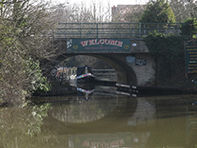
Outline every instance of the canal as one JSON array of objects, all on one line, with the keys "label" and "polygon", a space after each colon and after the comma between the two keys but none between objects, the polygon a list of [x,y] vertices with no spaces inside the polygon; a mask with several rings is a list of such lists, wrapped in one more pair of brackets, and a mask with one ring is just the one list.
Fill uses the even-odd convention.
[{"label": "canal", "polygon": [[0,108],[0,148],[84,148],[167,148],[192,148],[197,147],[197,95],[177,95],[132,97],[127,95],[118,94],[115,87],[103,86],[96,86],[92,87],[89,87],[89,89],[77,88],[77,93],[64,96],[36,97],[35,104],[21,108],[10,107],[6,108]]}]

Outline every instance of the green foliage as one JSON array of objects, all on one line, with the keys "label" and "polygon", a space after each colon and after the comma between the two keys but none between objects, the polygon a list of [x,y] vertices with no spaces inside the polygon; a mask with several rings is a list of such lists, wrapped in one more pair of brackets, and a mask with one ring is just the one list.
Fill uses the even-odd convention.
[{"label": "green foliage", "polygon": [[182,25],[180,29],[181,29],[181,35],[185,37],[185,39],[191,39],[193,36],[193,34],[197,34],[197,21],[194,19],[189,19],[185,21]]},{"label": "green foliage", "polygon": [[47,78],[42,76],[42,71],[40,70],[39,61],[34,61],[30,58],[31,59],[27,60],[27,71],[26,69],[25,73],[29,74],[29,78],[31,77],[32,78],[31,81],[31,89],[33,93],[38,93],[50,91],[51,85],[47,82]]},{"label": "green foliage", "polygon": [[150,33],[145,39],[145,42],[149,50],[151,55],[155,58],[158,65],[159,69],[157,69],[157,73],[159,73],[159,75],[158,82],[167,78],[172,78],[175,73],[178,66],[184,67],[184,39],[182,36],[168,35],[169,36],[159,33],[158,33],[155,31],[154,33]]},{"label": "green foliage", "polygon": [[5,2],[5,0],[1,0],[0,4],[0,8],[4,7],[3,6],[3,2]]},{"label": "green foliage", "polygon": [[32,109],[32,113],[33,119],[34,122],[29,122],[29,124],[27,124],[29,128],[25,131],[23,132],[27,135],[31,137],[34,137],[35,134],[39,134],[41,131],[41,127],[43,123],[43,118],[47,116],[48,116],[48,110],[50,109],[51,105],[52,104],[47,103],[39,106],[35,105],[34,105]]},{"label": "green foliage", "polygon": [[179,49],[183,47],[183,43],[180,43],[184,41],[182,36],[177,36],[172,34],[171,36],[160,33],[157,33],[155,30],[153,33],[149,33],[145,39],[146,44],[149,48],[150,54],[154,57],[161,57],[169,55],[169,51],[171,54],[175,52],[178,54],[177,52],[179,52],[181,51]]},{"label": "green foliage", "polygon": [[175,21],[175,17],[173,12],[169,4],[168,5],[168,1],[162,0],[155,0],[157,1],[151,0],[148,4],[146,9],[142,15],[140,19],[140,22],[147,23],[173,23],[177,22]]}]

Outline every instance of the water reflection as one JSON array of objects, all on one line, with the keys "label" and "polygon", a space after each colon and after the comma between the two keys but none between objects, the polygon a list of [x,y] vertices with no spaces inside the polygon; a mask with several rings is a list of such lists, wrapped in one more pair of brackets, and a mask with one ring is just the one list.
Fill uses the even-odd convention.
[{"label": "water reflection", "polygon": [[[41,134],[41,127],[43,123],[43,118],[47,116],[47,112],[51,105],[47,104],[43,104],[45,105],[29,107],[21,108],[9,107],[11,108],[1,108],[0,113],[0,147],[3,148],[15,148],[32,147],[36,147],[32,144],[34,143],[33,137],[37,136],[37,135]],[[31,147],[30,143],[31,144],[33,145]],[[43,144],[42,142],[39,144]]]},{"label": "water reflection", "polygon": [[80,104],[81,102],[81,100],[89,100],[93,93],[94,93],[95,89],[95,85],[91,84],[93,85],[84,85],[80,84],[82,85],[78,85],[77,90],[77,99]]},{"label": "water reflection", "polygon": [[[93,93],[90,100],[79,103],[72,104],[78,109],[78,113],[75,113],[88,118],[92,118],[94,120],[83,120],[83,122],[68,122],[68,120],[54,120],[54,116],[49,117],[46,121],[53,121],[53,123],[44,128],[49,129],[53,125],[58,125],[58,127],[53,127],[53,130],[63,137],[66,137],[67,143],[66,147],[73,148],[78,148],[85,147],[89,148],[94,147],[94,148],[125,147],[130,148],[137,147],[145,147],[149,148],[156,147],[177,147],[182,148],[195,147],[197,142],[196,137],[197,133],[196,129],[197,123],[197,115],[195,103],[196,96],[174,96],[144,97],[136,98],[119,95],[113,95],[106,97],[107,102],[105,102],[103,96],[95,95]],[[98,116],[98,109],[86,110],[87,104],[83,107],[77,106],[89,102],[93,101],[90,106],[98,103],[100,106],[108,104],[107,106],[99,109],[107,110],[105,108],[109,108],[108,112],[103,116],[99,116],[99,118],[94,118],[94,116]],[[71,108],[68,112],[73,112]],[[57,108],[59,105],[55,104]],[[67,107],[71,105],[68,103]],[[109,102],[113,100],[115,102]],[[114,106],[111,109],[110,106]],[[51,112],[53,112],[52,108]]]},{"label": "water reflection", "polygon": [[136,109],[133,115],[128,118],[128,125],[133,126],[142,125],[146,126],[147,124],[155,122],[155,115],[156,111],[155,104],[153,102],[149,102],[144,98],[138,98],[138,101]]},{"label": "water reflection", "polygon": [[97,133],[99,134],[94,134],[76,135],[70,135],[68,136],[69,146],[67,147],[71,148],[78,147],[76,148],[82,147],[86,147],[105,148],[122,147],[126,145],[132,145],[133,141],[132,141],[134,134],[130,133],[117,133],[107,134],[103,134]]},{"label": "water reflection", "polygon": [[102,87],[98,87],[95,87],[93,92],[87,100],[85,95],[81,95],[80,97],[77,95],[69,96],[38,98],[41,99],[47,99],[51,104],[51,108],[43,106],[41,107],[15,108],[3,108],[0,112],[0,148],[32,148],[36,147],[49,148],[58,148],[62,147],[69,148],[110,148],[114,147],[123,148],[137,148],[141,147],[150,148],[159,148],[163,147],[174,148],[194,148],[197,144],[197,106],[195,102],[197,102],[197,95],[169,96],[139,97],[137,98],[121,95],[116,95],[114,88]]},{"label": "water reflection", "polygon": [[113,111],[116,106],[116,99],[112,99],[108,97],[101,98],[95,97],[93,96],[90,100],[86,101],[85,99],[80,99],[80,102],[78,97],[73,97],[73,99],[68,103],[70,104],[56,104],[51,111],[52,117],[60,121],[70,123],[82,123],[91,122],[100,119],[105,116],[112,111]]}]

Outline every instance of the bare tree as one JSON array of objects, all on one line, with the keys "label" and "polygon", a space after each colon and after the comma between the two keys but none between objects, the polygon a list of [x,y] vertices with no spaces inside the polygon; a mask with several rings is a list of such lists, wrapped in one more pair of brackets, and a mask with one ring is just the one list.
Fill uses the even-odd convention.
[{"label": "bare tree", "polygon": [[59,4],[53,7],[56,9],[54,14],[53,17],[56,18],[57,22],[64,23],[88,23],[105,22],[109,22],[111,17],[111,9],[108,1],[105,4],[101,1],[99,0],[95,1],[92,0],[91,2],[87,4],[87,1],[82,2],[79,4],[74,3],[74,4],[65,3]]},{"label": "bare tree", "polygon": [[138,23],[140,18],[142,14],[146,8],[146,5],[118,5],[116,8],[115,5],[112,9],[112,21],[115,22],[119,22],[134,23]]},{"label": "bare tree", "polygon": [[28,95],[31,91],[36,90],[44,80],[39,69],[39,63],[34,60],[41,58],[46,55],[46,51],[50,42],[49,33],[53,28],[54,24],[50,17],[49,5],[41,0],[8,0],[6,1],[1,1],[0,4],[0,68],[0,99],[4,102],[8,101],[15,102],[19,102],[25,99],[21,99]]},{"label": "bare tree", "polygon": [[171,0],[170,3],[170,5],[174,13],[176,18],[176,22],[182,22],[188,19],[188,18],[192,18],[197,17],[197,3],[193,0],[188,1],[182,0]]}]

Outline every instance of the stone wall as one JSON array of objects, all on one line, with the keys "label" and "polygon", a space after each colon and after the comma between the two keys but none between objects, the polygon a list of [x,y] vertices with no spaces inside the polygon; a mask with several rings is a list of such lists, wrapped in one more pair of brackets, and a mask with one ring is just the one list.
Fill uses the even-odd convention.
[{"label": "stone wall", "polygon": [[138,85],[144,86],[145,85],[150,85],[154,83],[155,81],[155,71],[154,66],[155,68],[155,63],[153,59],[150,55],[151,54],[135,54],[135,58],[138,59],[145,59],[146,61],[146,65],[137,65],[134,63],[128,63],[129,66],[133,69],[136,74]]}]

